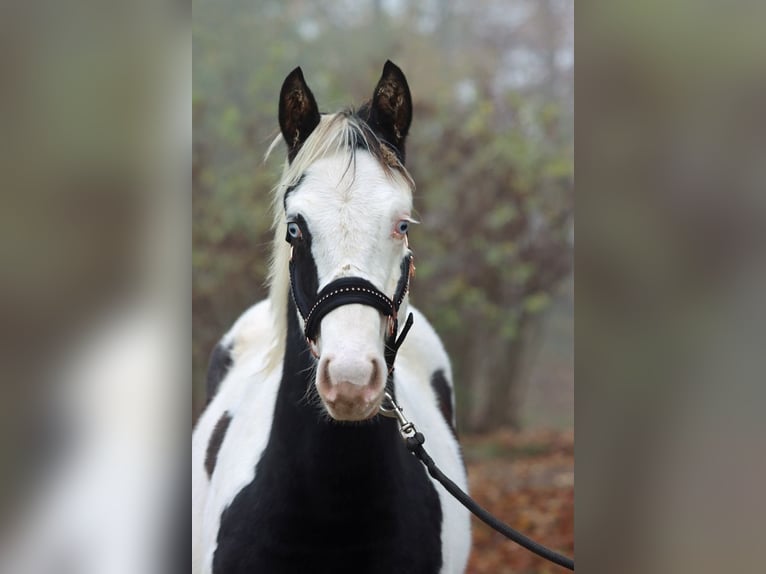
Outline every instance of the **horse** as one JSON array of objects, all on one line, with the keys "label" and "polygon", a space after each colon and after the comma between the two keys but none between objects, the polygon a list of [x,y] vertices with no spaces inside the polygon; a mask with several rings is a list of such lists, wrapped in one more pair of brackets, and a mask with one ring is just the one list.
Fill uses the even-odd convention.
[{"label": "horse", "polygon": [[358,108],[322,115],[299,67],[284,79],[279,98],[279,130],[266,155],[283,141],[288,154],[273,200],[275,236],[270,270],[268,298],[246,310],[213,349],[207,375],[208,404],[194,428],[192,451],[192,569],[195,574],[291,573],[448,574],[464,572],[470,548],[470,523],[467,511],[428,475],[421,463],[406,448],[396,421],[379,414],[387,391],[427,438],[427,449],[441,468],[465,491],[467,480],[455,429],[454,395],[450,362],[442,343],[427,319],[408,303],[414,264],[407,233],[412,224],[413,179],[405,167],[405,143],[412,117],[412,102],[407,80],[399,67],[387,60],[371,99]]}]

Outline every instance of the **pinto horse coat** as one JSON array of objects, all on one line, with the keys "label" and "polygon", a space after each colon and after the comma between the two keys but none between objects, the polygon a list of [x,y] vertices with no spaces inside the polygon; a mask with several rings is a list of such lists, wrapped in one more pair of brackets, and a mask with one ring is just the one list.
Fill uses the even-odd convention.
[{"label": "pinto horse coat", "polygon": [[307,341],[303,316],[296,305],[310,305],[324,286],[345,277],[360,278],[391,298],[401,278],[401,259],[411,254],[407,238],[414,183],[404,167],[404,144],[411,117],[409,88],[401,71],[388,61],[370,102],[355,112],[349,110],[322,116],[299,68],[286,78],[280,97],[280,128],[289,153],[283,176],[275,191],[275,237],[269,297],[246,311],[213,350],[208,375],[209,403],[194,429],[192,451],[192,558],[194,574],[293,573],[459,573],[465,570],[470,544],[469,518],[466,510],[429,477],[421,463],[407,451],[394,420],[377,415],[383,391],[388,389],[426,438],[428,451],[440,467],[463,489],[468,485],[455,433],[451,368],[444,347],[425,317],[404,300],[393,312],[399,320],[412,313],[415,321],[397,356],[391,376],[382,360],[387,331],[393,323],[377,310],[360,304],[345,304],[322,317],[316,337]]}]

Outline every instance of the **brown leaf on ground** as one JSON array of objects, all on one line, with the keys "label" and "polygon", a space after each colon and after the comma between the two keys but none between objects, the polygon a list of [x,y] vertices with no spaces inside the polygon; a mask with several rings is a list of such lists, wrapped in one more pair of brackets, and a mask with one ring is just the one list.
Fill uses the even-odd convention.
[{"label": "brown leaf on ground", "polygon": [[[542,430],[515,432],[506,430],[479,437],[465,437],[461,439],[468,468],[470,493],[476,501],[501,520],[547,547],[571,557],[574,552],[574,433],[570,431],[556,431]],[[473,517],[473,547],[467,570],[467,574],[555,574],[565,570],[540,558],[497,533]]]}]

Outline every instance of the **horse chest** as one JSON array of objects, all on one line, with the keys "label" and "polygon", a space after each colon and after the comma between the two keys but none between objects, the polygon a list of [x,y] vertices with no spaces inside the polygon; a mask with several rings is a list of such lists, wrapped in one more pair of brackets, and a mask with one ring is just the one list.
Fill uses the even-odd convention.
[{"label": "horse chest", "polygon": [[213,574],[268,573],[328,573],[381,574],[385,573],[434,574],[440,571],[442,563],[441,529],[442,513],[437,493],[417,460],[405,451],[378,453],[363,444],[368,438],[352,435],[361,429],[347,428],[325,429],[335,441],[318,450],[315,444],[301,444],[300,433],[294,434],[291,441],[271,440],[258,465],[255,479],[240,491],[222,515],[213,565]]}]

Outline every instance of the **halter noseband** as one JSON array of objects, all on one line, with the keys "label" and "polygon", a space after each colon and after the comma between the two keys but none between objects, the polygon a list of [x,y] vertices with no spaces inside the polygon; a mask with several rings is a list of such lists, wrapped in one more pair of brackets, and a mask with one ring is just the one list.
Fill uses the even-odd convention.
[{"label": "halter noseband", "polygon": [[320,291],[310,306],[300,304],[297,296],[294,265],[292,252],[289,266],[292,297],[304,321],[304,333],[310,348],[313,351],[321,320],[330,312],[342,306],[350,304],[360,304],[373,307],[388,319],[388,330],[385,345],[385,358],[389,374],[393,373],[393,367],[397,352],[413,323],[413,314],[409,314],[401,333],[397,339],[398,325],[398,311],[409,289],[410,278],[414,273],[413,255],[410,251],[403,259],[400,267],[401,273],[393,300],[378,289],[369,281],[359,277],[342,277],[331,282]]}]

